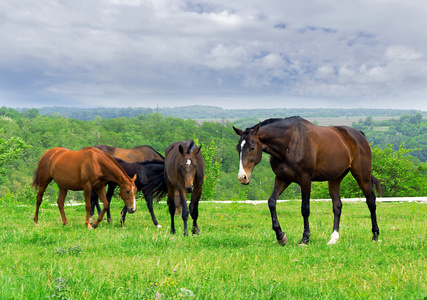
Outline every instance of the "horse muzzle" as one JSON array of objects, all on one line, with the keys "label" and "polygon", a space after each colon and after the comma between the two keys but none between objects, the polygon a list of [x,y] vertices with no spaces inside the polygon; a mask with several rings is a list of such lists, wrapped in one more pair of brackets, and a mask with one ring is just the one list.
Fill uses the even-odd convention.
[{"label": "horse muzzle", "polygon": [[241,184],[246,185],[248,185],[250,182],[250,177],[245,174],[239,174],[238,178]]},{"label": "horse muzzle", "polygon": [[188,186],[190,187],[185,187],[187,193],[192,193],[194,189],[194,187],[192,186]]},{"label": "horse muzzle", "polygon": [[136,212],[136,208],[130,207],[128,207],[127,210],[128,213],[132,213],[131,214]]}]

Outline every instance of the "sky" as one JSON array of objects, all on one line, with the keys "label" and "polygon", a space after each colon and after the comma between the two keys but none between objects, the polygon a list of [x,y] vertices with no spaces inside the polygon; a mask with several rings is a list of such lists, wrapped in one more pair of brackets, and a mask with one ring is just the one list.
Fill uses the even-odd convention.
[{"label": "sky", "polygon": [[48,1],[2,0],[0,4],[0,106],[19,108],[37,108],[51,106],[80,107],[170,107],[193,105],[207,105],[227,108],[396,108],[427,110],[427,3],[423,0],[360,0],[344,1],[316,0],[306,1],[284,0],[215,0],[211,1],[149,0],[98,0]]}]

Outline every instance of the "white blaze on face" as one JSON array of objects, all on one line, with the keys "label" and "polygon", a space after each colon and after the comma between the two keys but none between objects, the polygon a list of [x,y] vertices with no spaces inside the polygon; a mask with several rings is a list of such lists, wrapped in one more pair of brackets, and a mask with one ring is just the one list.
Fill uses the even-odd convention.
[{"label": "white blaze on face", "polygon": [[189,158],[186,163],[187,166],[190,166],[191,165],[191,161]]},{"label": "white blaze on face", "polygon": [[136,211],[136,204],[135,191],[135,187],[132,186],[133,200],[133,210]]},{"label": "white blaze on face", "polygon": [[242,156],[243,152],[243,148],[246,143],[246,142],[244,139],[241,144],[240,158],[239,169],[238,178],[239,180],[245,177],[246,176],[247,178],[247,175],[243,167],[243,161]]}]

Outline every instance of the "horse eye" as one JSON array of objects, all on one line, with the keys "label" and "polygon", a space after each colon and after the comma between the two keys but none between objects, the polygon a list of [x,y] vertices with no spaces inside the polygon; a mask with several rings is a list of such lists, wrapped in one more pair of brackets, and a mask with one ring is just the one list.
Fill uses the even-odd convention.
[{"label": "horse eye", "polygon": [[254,151],[255,147],[253,145],[250,150],[253,151]]}]

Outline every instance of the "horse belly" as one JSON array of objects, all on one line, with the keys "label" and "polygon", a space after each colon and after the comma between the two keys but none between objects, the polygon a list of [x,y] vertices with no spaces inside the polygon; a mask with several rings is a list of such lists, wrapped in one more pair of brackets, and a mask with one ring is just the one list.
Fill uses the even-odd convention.
[{"label": "horse belly", "polygon": [[53,179],[58,185],[59,187],[70,190],[83,190],[83,185],[79,170],[74,168],[70,168],[63,164],[56,164],[54,168],[51,169],[51,175]]},{"label": "horse belly", "polygon": [[341,176],[350,168],[351,160],[348,152],[344,151],[332,151],[323,155],[319,155],[316,161],[312,176],[312,181],[326,181],[337,178]]}]

